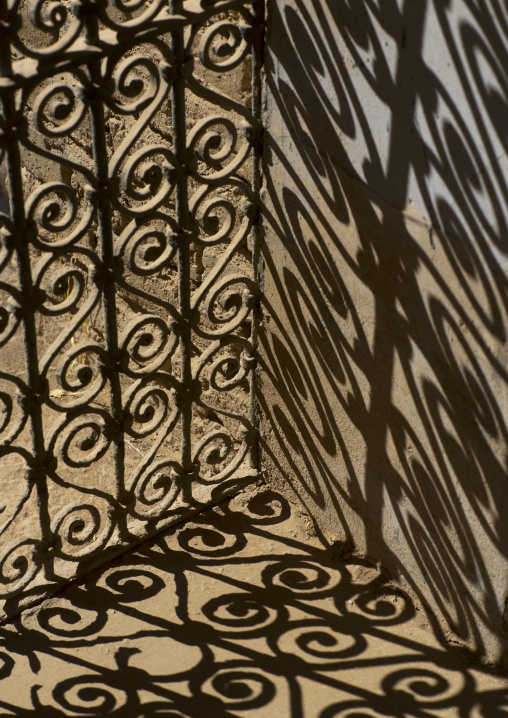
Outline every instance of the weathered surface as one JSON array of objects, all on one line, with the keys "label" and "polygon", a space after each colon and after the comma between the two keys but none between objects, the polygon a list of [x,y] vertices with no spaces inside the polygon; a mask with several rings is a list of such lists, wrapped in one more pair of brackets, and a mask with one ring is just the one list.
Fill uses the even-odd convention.
[{"label": "weathered surface", "polygon": [[396,579],[430,607],[443,628],[494,660],[505,660],[506,638],[505,602],[508,588],[507,451],[507,201],[508,39],[505,7],[499,2],[423,2],[315,0],[274,0],[268,4],[265,188],[265,320],[263,348],[264,455],[267,478],[282,489],[289,482],[326,535],[354,544],[358,552],[381,562]]},{"label": "weathered surface", "polygon": [[220,500],[258,476],[253,404],[255,363],[252,336],[255,332],[258,179],[256,99],[260,90],[258,53],[262,32],[258,3],[240,0],[149,0],[134,3],[129,0],[40,2],[36,0],[0,4],[0,147],[8,199],[0,220],[0,619],[119,551]]},{"label": "weathered surface", "polygon": [[501,714],[508,700],[508,681],[479,665],[467,666],[451,648],[444,649],[429,631],[422,630],[423,619],[405,593],[392,587],[365,561],[344,562],[338,551],[310,535],[308,521],[279,495],[263,488],[256,492],[245,493],[135,551],[58,594],[0,630],[0,707],[3,715],[43,716],[110,715],[132,718],[163,716],[174,718],[199,718],[224,716],[335,718],[348,715],[469,716]]}]

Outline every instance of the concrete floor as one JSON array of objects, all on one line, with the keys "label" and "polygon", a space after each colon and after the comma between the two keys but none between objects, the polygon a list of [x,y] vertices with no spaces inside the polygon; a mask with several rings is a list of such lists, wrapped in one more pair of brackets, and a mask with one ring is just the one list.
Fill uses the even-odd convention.
[{"label": "concrete floor", "polygon": [[508,679],[496,675],[480,664],[466,665],[452,648],[441,645],[425,625],[425,618],[402,592],[390,588],[376,571],[360,560],[341,561],[340,556],[313,536],[307,521],[281,497],[265,488],[247,492],[123,556],[0,628],[0,716],[117,716],[123,718],[219,718],[229,716],[265,718],[361,718],[376,716],[466,716],[499,718],[508,714]]}]

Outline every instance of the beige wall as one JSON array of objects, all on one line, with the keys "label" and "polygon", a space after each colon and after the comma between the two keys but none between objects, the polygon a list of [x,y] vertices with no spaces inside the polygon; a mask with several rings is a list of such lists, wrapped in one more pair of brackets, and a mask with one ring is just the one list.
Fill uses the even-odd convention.
[{"label": "beige wall", "polygon": [[294,489],[330,540],[346,540],[384,566],[390,574],[430,606],[442,627],[497,661],[507,649],[503,621],[508,584],[507,400],[508,218],[508,20],[500,0],[475,3],[464,0],[270,0],[267,45],[265,188],[265,318],[262,339],[264,461],[269,482]]}]

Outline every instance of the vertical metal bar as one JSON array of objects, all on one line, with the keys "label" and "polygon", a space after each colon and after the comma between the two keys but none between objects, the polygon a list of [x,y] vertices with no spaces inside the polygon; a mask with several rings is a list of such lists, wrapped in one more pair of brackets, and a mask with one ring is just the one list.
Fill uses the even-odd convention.
[{"label": "vertical metal bar", "polygon": [[[116,299],[115,280],[115,269],[111,204],[109,194],[109,174],[101,70],[101,58],[88,64],[90,76],[90,86],[88,94],[94,168],[97,185],[94,198],[97,213],[98,241],[102,270],[101,276],[105,343],[111,364],[108,381],[111,415],[113,422],[111,432],[115,478],[115,498],[121,505],[126,503],[124,475],[125,469],[125,448],[123,428],[123,412],[120,379],[118,369],[119,356]],[[84,9],[85,34],[88,44],[97,45],[99,40],[98,18],[93,9],[93,2]]]},{"label": "vertical metal bar", "polygon": [[[34,482],[36,487],[42,545],[45,550],[50,549],[52,536],[50,526],[46,465],[46,456],[41,405],[44,397],[45,383],[41,382],[39,374],[35,314],[37,303],[31,272],[29,247],[30,239],[25,214],[23,184],[21,172],[21,161],[18,134],[23,131],[23,114],[16,107],[16,94],[13,86],[2,90],[0,100],[3,129],[2,141],[7,169],[7,187],[13,231],[12,242],[17,261],[17,272],[22,305],[13,310],[20,312],[23,337],[28,395],[28,401],[25,410],[29,418],[31,449],[33,460],[30,479]],[[6,41],[8,35],[3,35],[0,45],[0,77],[7,78],[12,77],[11,50],[10,42]],[[48,578],[52,577],[51,563],[46,561],[45,568]]]},{"label": "vertical metal bar", "polygon": [[[74,0],[72,10],[79,19],[76,29],[76,46],[69,45],[68,68],[78,64],[82,98],[88,108],[94,171],[85,195],[93,203],[97,224],[98,254],[96,279],[101,299],[104,324],[105,347],[109,360],[107,380],[110,418],[105,429],[110,443],[109,455],[114,462],[115,485],[110,496],[122,538],[131,541],[127,523],[131,505],[125,489],[125,427],[122,387],[128,377],[120,373],[122,357],[119,349],[116,286],[118,278],[114,241],[111,187],[116,185],[116,177],[111,179],[105,119],[105,93],[113,91],[104,83],[104,59],[109,52],[101,42],[101,14],[104,10],[103,0]],[[55,579],[52,556],[62,554],[62,543],[52,531],[48,497],[48,469],[50,457],[45,447],[43,407],[50,403],[48,380],[40,378],[36,329],[36,313],[45,296],[32,279],[31,218],[25,216],[21,154],[25,145],[31,140],[15,80],[9,41],[20,28],[20,17],[8,10],[6,1],[0,0],[0,32],[6,41],[0,44],[0,143],[5,149],[12,227],[12,250],[17,260],[18,281],[11,293],[20,300],[13,302],[13,311],[18,312],[25,353],[28,426],[31,439],[28,449],[31,453],[29,478],[37,501],[46,577]],[[192,502],[191,481],[197,478],[197,467],[193,463],[192,427],[194,403],[196,396],[191,363],[194,327],[191,300],[191,250],[195,227],[189,207],[189,196],[194,187],[195,166],[188,154],[186,124],[188,80],[184,69],[191,51],[186,38],[207,27],[215,12],[212,3],[203,3],[203,12],[178,18],[169,32],[174,69],[171,91],[172,150],[175,157],[175,208],[177,223],[179,320],[174,328],[179,337],[180,367],[179,398],[181,441],[180,469],[184,479],[183,499]],[[252,147],[252,168],[251,185],[255,203],[252,225],[252,275],[257,284],[261,285],[260,245],[261,241],[260,209],[261,173],[261,75],[265,0],[247,0],[239,13],[245,18],[253,12],[252,43],[252,117],[245,134]],[[257,381],[255,364],[259,327],[259,305],[253,306],[250,349],[242,357],[243,366],[250,368],[249,407],[250,431],[247,439],[251,466],[259,471]],[[122,40],[127,51],[147,36],[143,22],[140,28]],[[186,0],[167,0],[171,15],[185,15]],[[47,56],[40,64],[41,78],[49,82],[56,80]],[[58,154],[40,147],[40,152],[58,161]],[[168,26],[164,20],[160,34],[165,39]],[[60,48],[54,56],[58,63],[65,52]],[[76,405],[81,413],[87,413],[86,405]],[[58,446],[47,436],[48,446]],[[150,29],[150,37],[158,32],[156,27]],[[38,153],[37,143],[28,150]],[[52,406],[47,407],[48,416],[52,416]],[[72,129],[67,134],[72,143]],[[125,150],[125,160],[132,146]]]},{"label": "vertical metal bar", "polygon": [[[179,289],[179,309],[181,317],[180,336],[181,379],[182,389],[180,397],[181,405],[181,465],[184,473],[191,473],[193,469],[192,460],[191,432],[192,414],[191,328],[190,321],[191,308],[190,301],[191,292],[190,271],[189,222],[188,194],[187,159],[185,84],[182,72],[185,61],[184,30],[183,26],[176,26],[171,33],[171,48],[176,66],[176,70],[171,93],[171,107],[173,131],[173,150],[178,163],[178,174],[175,191],[176,216],[180,232],[178,247]],[[177,14],[182,12],[182,0],[169,0],[170,13]]]},{"label": "vertical metal bar", "polygon": [[[260,253],[261,249],[260,197],[262,179],[261,170],[261,148],[262,94],[261,71],[263,60],[264,23],[265,5],[264,0],[257,0],[254,4],[254,17],[252,59],[252,111],[256,125],[254,135],[252,165],[252,188],[255,199],[258,203],[258,207],[252,228],[252,264],[253,278],[259,288],[262,282]],[[257,432],[259,424],[259,414],[257,394],[257,371],[255,363],[250,378],[249,420]],[[252,312],[251,339],[253,355],[256,356],[259,330],[259,301],[255,302]],[[260,470],[260,461],[257,437],[250,450],[250,461],[252,468]]]}]

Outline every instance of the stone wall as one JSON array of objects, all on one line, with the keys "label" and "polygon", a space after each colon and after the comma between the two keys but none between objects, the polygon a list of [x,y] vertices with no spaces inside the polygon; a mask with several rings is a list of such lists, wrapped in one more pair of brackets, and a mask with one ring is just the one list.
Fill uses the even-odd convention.
[{"label": "stone wall", "polygon": [[0,186],[0,289],[0,622],[114,554],[199,511],[258,478],[257,428],[252,425],[255,363],[251,339],[256,327],[258,231],[259,62],[257,53],[262,31],[256,5],[243,0],[141,0],[69,1],[18,0],[0,5]]},{"label": "stone wall", "polygon": [[507,530],[507,403],[508,215],[507,211],[508,31],[506,7],[498,0],[475,3],[464,0],[376,0],[270,0],[266,49],[264,323],[262,346],[263,460],[269,482],[300,497],[329,542],[338,542],[345,556],[353,549],[379,563],[426,606],[444,635],[496,661],[506,660]]}]

